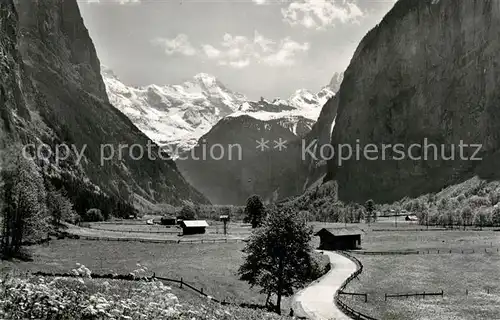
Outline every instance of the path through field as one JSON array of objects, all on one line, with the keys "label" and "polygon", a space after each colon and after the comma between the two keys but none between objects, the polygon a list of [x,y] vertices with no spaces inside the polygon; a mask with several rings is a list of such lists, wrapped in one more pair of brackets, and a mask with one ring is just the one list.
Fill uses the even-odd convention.
[{"label": "path through field", "polygon": [[321,251],[329,257],[331,265],[331,270],[325,275],[301,291],[296,294],[293,300],[293,308],[296,316],[303,317],[314,320],[344,320],[351,319],[339,310],[334,303],[334,294],[342,284],[344,280],[348,278],[352,273],[356,271],[356,266],[354,262],[343,256],[334,252]]}]

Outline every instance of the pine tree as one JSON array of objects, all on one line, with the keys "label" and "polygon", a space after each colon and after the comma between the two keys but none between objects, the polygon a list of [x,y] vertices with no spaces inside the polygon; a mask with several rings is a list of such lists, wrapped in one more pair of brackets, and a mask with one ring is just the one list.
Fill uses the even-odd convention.
[{"label": "pine tree", "polygon": [[375,210],[374,201],[370,199],[366,201],[365,205],[365,209],[367,213],[366,216],[367,222],[370,223],[373,217],[374,222],[376,220],[376,216],[374,212]]},{"label": "pine tree", "polygon": [[283,296],[291,296],[295,288],[301,288],[316,276],[317,265],[311,255],[312,250],[309,244],[313,230],[307,226],[305,219],[299,218],[295,212],[289,208],[283,207],[274,209],[263,223],[262,227],[256,230],[252,235],[244,250],[247,255],[246,260],[239,270],[240,277],[252,286],[258,286],[262,288],[261,293],[267,294],[269,299],[271,294],[276,294],[277,298],[276,309],[277,314],[281,313],[281,301]]},{"label": "pine tree", "polygon": [[266,211],[264,206],[259,196],[254,195],[248,198],[245,210],[246,216],[244,222],[252,224],[252,228],[256,228],[260,226],[266,215]]}]

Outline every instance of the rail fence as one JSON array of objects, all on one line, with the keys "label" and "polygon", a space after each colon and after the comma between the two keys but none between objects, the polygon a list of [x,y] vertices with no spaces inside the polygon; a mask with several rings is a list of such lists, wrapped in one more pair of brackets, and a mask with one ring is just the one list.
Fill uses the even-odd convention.
[{"label": "rail fence", "polygon": [[389,294],[385,293],[385,300],[386,302],[388,298],[399,298],[403,297],[405,298],[414,297],[418,297],[420,296],[424,298],[427,296],[439,296],[443,297],[444,296],[444,292],[443,290],[440,292],[431,292],[415,293],[395,294]]},{"label": "rail fence", "polygon": [[[346,252],[341,251],[337,252],[341,254],[356,263],[356,271],[348,278],[344,281],[339,289],[335,292],[334,301],[338,308],[344,312],[347,315],[354,319],[363,320],[379,320],[375,318],[363,313],[356,310],[346,304],[340,300],[339,296],[343,293],[345,294],[344,290],[350,282],[356,278],[362,273],[363,269],[363,265],[356,257],[352,256]],[[367,294],[361,294],[365,296],[365,303],[367,300]]]},{"label": "rail fence", "polygon": [[[245,303],[239,303],[229,302],[224,299],[217,299],[210,295],[202,288],[197,288],[189,283],[184,281],[183,278],[178,279],[174,279],[163,277],[157,276],[154,272],[152,276],[146,277],[137,277],[131,274],[124,275],[122,274],[96,274],[92,273],[91,276],[92,279],[107,279],[114,280],[137,281],[150,281],[159,280],[163,282],[175,283],[179,285],[180,288],[187,288],[207,298],[216,303],[223,305],[230,305],[237,306],[245,308],[268,310],[268,307],[262,305]],[[82,275],[76,275],[72,273],[50,273],[38,271],[38,272],[31,273],[36,276],[49,277],[74,278],[82,278]]]},{"label": "rail fence", "polygon": [[450,254],[454,253],[461,254],[487,253],[496,253],[500,252],[499,248],[495,248],[489,247],[491,248],[477,249],[425,249],[417,250],[395,251],[362,251],[352,250],[348,251],[349,253],[363,255],[407,255],[430,254]]},{"label": "rail fence", "polygon": [[245,241],[240,239],[226,239],[228,238],[220,239],[199,239],[185,240],[177,239],[179,240],[171,239],[154,239],[132,238],[122,238],[102,237],[88,236],[78,235],[75,239],[94,241],[105,241],[126,242],[135,241],[133,242],[150,243],[161,243],[184,244],[192,244],[199,243],[203,244],[216,243],[237,243]]},{"label": "rail fence", "polygon": [[437,228],[428,228],[430,229],[424,228],[407,228],[403,227],[399,228],[397,227],[393,227],[395,228],[385,228],[375,229],[371,229],[372,232],[392,232],[396,231],[409,232],[431,231],[457,231],[457,229]]},{"label": "rail fence", "polygon": [[114,232],[123,233],[137,233],[156,234],[182,234],[182,230],[172,230],[158,231],[138,230],[123,230],[109,229],[103,228],[89,227],[85,227],[88,229],[102,231]]}]

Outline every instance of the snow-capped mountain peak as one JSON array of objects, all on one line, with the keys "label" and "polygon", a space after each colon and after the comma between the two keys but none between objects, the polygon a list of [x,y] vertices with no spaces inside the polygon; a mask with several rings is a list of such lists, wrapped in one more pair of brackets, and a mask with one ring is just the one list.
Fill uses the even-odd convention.
[{"label": "snow-capped mountain peak", "polygon": [[214,76],[206,73],[198,73],[190,80],[186,81],[179,85],[157,85],[153,84],[140,87],[133,87],[125,85],[111,69],[102,65],[102,74],[110,102],[118,109],[130,118],[134,124],[151,139],[160,145],[178,146],[180,153],[195,146],[199,138],[205,134],[220,120],[228,116],[248,115],[260,120],[278,120],[281,125],[291,130],[297,127],[294,123],[301,121],[312,125],[317,119],[322,107],[327,100],[334,95],[334,91],[330,90],[330,85],[324,87],[317,95],[305,89],[298,90],[287,99],[277,98],[271,101],[263,98],[259,101],[251,101],[244,95],[230,90]]},{"label": "snow-capped mountain peak", "polygon": [[205,73],[199,73],[194,76],[194,79],[208,87],[214,86],[217,84],[217,80],[215,76]]}]

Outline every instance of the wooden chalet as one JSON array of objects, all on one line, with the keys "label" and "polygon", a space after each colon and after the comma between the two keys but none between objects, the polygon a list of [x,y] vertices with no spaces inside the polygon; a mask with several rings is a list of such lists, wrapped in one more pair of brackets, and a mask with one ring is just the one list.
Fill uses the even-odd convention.
[{"label": "wooden chalet", "polygon": [[320,237],[320,243],[319,250],[348,250],[359,249],[361,246],[361,236],[364,232],[360,229],[356,227],[341,227],[337,228],[323,228],[314,235]]},{"label": "wooden chalet", "polygon": [[183,235],[202,234],[206,233],[206,227],[209,227],[208,223],[204,220],[183,220],[180,224],[180,225],[183,230]]}]

